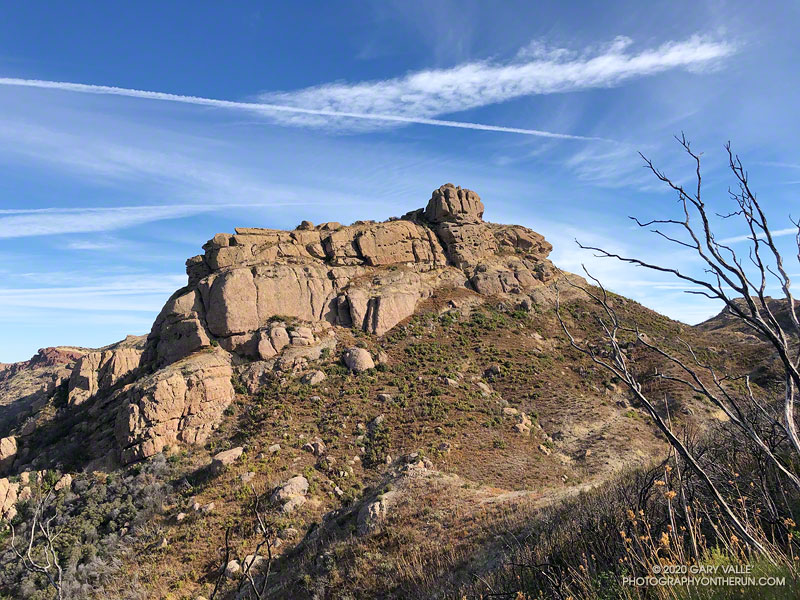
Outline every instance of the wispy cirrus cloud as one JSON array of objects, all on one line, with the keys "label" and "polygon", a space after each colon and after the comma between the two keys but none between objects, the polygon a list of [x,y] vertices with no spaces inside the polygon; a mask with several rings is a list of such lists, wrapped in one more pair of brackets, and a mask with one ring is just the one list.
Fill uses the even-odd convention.
[{"label": "wispy cirrus cloud", "polygon": [[351,110],[336,110],[269,103],[241,102],[109,86],[55,81],[0,77],[0,85],[48,89],[91,94],[124,96],[149,100],[154,100],[252,112],[282,124],[295,125],[308,125],[308,121],[294,121],[290,118],[286,120],[285,115],[300,115],[304,117],[320,117],[324,119],[332,119],[362,120],[400,125],[415,124],[518,134],[548,138],[581,140],[610,141],[603,138],[568,134],[535,129],[500,126],[480,123],[445,120],[399,114],[368,113]]},{"label": "wispy cirrus cloud", "polygon": [[[238,203],[226,204],[187,204],[140,206],[129,206],[94,208],[66,208],[14,209],[0,210],[0,239],[61,234],[98,232],[116,230],[157,221],[180,218],[232,208],[252,208],[259,205]],[[282,206],[282,203],[260,205],[267,207]]]},{"label": "wispy cirrus cloud", "polygon": [[364,130],[413,124],[490,131],[559,139],[611,141],[604,138],[534,129],[439,119],[434,117],[504,102],[521,97],[615,86],[627,80],[675,69],[702,70],[737,52],[733,43],[696,35],[686,40],[667,42],[653,49],[631,52],[632,39],[620,37],[604,47],[586,49],[580,53],[562,49],[549,49],[536,44],[523,49],[512,61],[505,63],[486,61],[470,62],[447,69],[425,70],[390,79],[353,83],[329,83],[294,91],[261,93],[258,102],[243,102],[93,84],[0,77],[0,85],[49,89],[82,93],[122,96],[250,112],[277,123],[293,126]]},{"label": "wispy cirrus cloud", "polygon": [[[743,234],[741,235],[729,237],[717,240],[719,243],[726,244],[738,243],[750,240],[752,239],[752,234]],[[791,228],[787,228],[771,231],[770,233],[773,238],[777,237],[794,236],[798,234],[798,227],[793,227]]]},{"label": "wispy cirrus cloud", "polygon": [[[12,307],[25,310],[38,309],[57,309],[87,311],[103,311],[144,313],[151,313],[159,310],[166,296],[185,284],[185,275],[162,275],[132,274],[130,275],[108,275],[102,279],[98,277],[91,280],[79,281],[77,285],[51,285],[31,287],[0,288],[0,304],[7,310]],[[41,274],[45,279],[48,274]]]},{"label": "wispy cirrus cloud", "polygon": [[388,124],[358,122],[351,119],[329,118],[342,110],[368,114],[376,113],[418,117],[432,117],[500,103],[527,96],[559,93],[616,86],[625,81],[676,69],[700,70],[717,64],[737,51],[736,44],[698,35],[682,41],[670,41],[657,47],[636,52],[631,51],[632,40],[621,36],[605,46],[588,48],[578,52],[562,48],[550,48],[537,41],[520,51],[512,61],[506,63],[486,61],[469,62],[447,69],[426,70],[391,79],[353,83],[336,83],[313,86],[297,91],[263,93],[259,98],[266,102],[331,113],[318,115],[285,113],[275,116],[286,123],[309,126],[332,126],[366,129]]}]

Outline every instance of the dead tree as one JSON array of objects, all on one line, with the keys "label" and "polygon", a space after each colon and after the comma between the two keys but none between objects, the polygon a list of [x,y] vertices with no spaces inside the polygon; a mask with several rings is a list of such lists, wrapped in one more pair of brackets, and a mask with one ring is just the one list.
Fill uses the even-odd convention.
[{"label": "dead tree", "polygon": [[[254,521],[256,532],[258,539],[250,561],[237,557],[237,562],[243,566],[237,585],[237,592],[247,589],[258,599],[266,597],[267,588],[274,558],[273,552],[276,546],[276,530],[271,513],[266,510],[264,497],[256,492],[255,488],[251,484],[252,503],[250,509],[250,515]],[[210,600],[214,600],[221,591],[223,582],[226,577],[226,570],[232,553],[230,538],[233,527],[227,527],[225,535],[225,543],[224,556]],[[265,567],[257,559],[262,558],[260,553],[266,550]]]},{"label": "dead tree", "polygon": [[17,545],[17,531],[12,523],[11,528],[11,549],[26,571],[44,575],[50,585],[55,591],[57,600],[63,599],[63,572],[55,545],[58,533],[52,525],[58,514],[54,511],[48,518],[46,514],[54,497],[54,492],[50,490],[39,498],[35,505],[29,531],[24,534],[23,544]]},{"label": "dead tree", "polygon": [[[654,271],[670,274],[692,287],[686,293],[701,295],[722,302],[730,314],[771,345],[784,370],[783,396],[770,404],[755,394],[748,377],[743,377],[745,393],[738,392],[732,384],[737,378],[718,372],[713,365],[700,359],[693,348],[682,339],[685,357],[669,352],[641,332],[637,323],[623,323],[600,282],[587,274],[597,285],[599,292],[565,278],[568,284],[584,291],[601,310],[598,322],[611,351],[601,354],[588,344],[576,342],[557,307],[558,318],[572,346],[624,382],[686,463],[706,485],[733,527],[752,548],[765,553],[763,546],[753,537],[721,495],[707,474],[657,411],[655,402],[644,394],[620,336],[632,338],[673,365],[672,373],[656,373],[657,377],[677,383],[707,399],[726,414],[730,425],[752,442],[784,478],[800,492],[800,479],[792,466],[800,460],[800,444],[795,417],[795,405],[800,384],[800,323],[791,289],[791,281],[761,205],[752,189],[739,157],[726,145],[729,167],[736,180],[736,189],[728,192],[737,209],[719,217],[740,218],[747,227],[748,252],[745,259],[730,246],[715,238],[708,209],[701,195],[701,155],[693,151],[684,135],[677,140],[695,163],[696,187],[690,190],[672,180],[642,155],[647,168],[677,194],[683,217],[674,219],[655,219],[644,222],[630,217],[640,226],[682,248],[690,249],[703,261],[705,276],[690,275],[674,267],[656,264],[610,252],[601,248],[579,244],[581,248],[594,251],[596,256],[612,258]],[[779,457],[765,438],[758,423],[779,428],[788,440],[787,452]],[[788,315],[788,326],[781,323],[767,294],[770,281],[776,282],[782,291]],[[798,230],[796,238],[800,260],[800,224],[794,223]],[[758,421],[755,426],[751,414],[757,414]]]}]

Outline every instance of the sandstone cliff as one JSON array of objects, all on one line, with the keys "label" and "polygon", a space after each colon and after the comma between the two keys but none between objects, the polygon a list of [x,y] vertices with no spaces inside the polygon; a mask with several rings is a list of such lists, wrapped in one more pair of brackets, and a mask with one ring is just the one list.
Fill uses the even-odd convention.
[{"label": "sandstone cliff", "polygon": [[159,367],[171,363],[215,342],[230,352],[252,358],[269,358],[275,351],[262,342],[270,319],[280,316],[357,328],[381,335],[412,314],[418,302],[438,288],[468,286],[483,294],[518,294],[551,279],[552,265],[545,259],[552,248],[541,235],[520,226],[503,226],[483,222],[483,203],[474,192],[447,184],[436,190],[425,208],[384,223],[358,222],[350,226],[328,223],[315,227],[307,222],[294,231],[237,227],[235,234],[218,234],[204,245],[205,253],[187,260],[188,286],[174,293],[156,320],[149,337],[143,361]]}]

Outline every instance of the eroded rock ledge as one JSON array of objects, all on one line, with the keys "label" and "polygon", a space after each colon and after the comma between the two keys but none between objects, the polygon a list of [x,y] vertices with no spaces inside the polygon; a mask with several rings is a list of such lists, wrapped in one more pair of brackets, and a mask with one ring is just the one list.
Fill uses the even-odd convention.
[{"label": "eroded rock ledge", "polygon": [[230,352],[252,358],[267,358],[274,353],[265,344],[269,320],[277,315],[358,328],[380,335],[413,313],[418,303],[439,288],[468,286],[483,294],[515,294],[550,280],[553,266],[546,259],[552,247],[542,236],[522,226],[505,226],[483,222],[484,205],[476,193],[448,183],[434,191],[426,207],[385,223],[360,222],[347,226],[329,222],[316,227],[307,221],[293,231],[238,227],[235,234],[218,234],[204,245],[204,253],[187,260],[188,286],[175,293],[157,318],[148,339],[143,361],[158,367],[169,364],[215,342]]}]

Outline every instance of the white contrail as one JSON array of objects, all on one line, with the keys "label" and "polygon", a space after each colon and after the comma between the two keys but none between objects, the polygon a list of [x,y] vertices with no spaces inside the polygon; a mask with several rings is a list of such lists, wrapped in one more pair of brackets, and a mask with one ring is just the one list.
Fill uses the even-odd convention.
[{"label": "white contrail", "polygon": [[233,101],[107,86],[42,80],[0,77],[0,85],[49,89],[92,94],[124,96],[152,100],[156,100],[263,113],[278,112],[361,119],[468,129],[518,134],[557,139],[584,140],[614,142],[605,138],[565,134],[533,129],[498,126],[476,123],[372,113],[364,113],[305,108],[283,105]]}]

